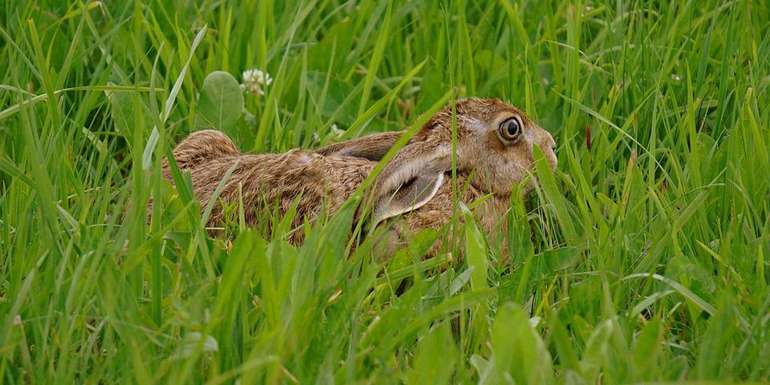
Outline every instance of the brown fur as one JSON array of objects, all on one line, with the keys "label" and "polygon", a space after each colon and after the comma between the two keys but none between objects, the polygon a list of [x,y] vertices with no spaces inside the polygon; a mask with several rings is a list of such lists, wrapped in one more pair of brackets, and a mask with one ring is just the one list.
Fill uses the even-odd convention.
[{"label": "brown fur", "polygon": [[[208,221],[209,226],[220,226],[225,219],[223,202],[234,204],[243,200],[245,223],[252,225],[258,221],[258,216],[277,205],[281,213],[285,213],[298,198],[297,214],[294,220],[295,225],[300,225],[305,218],[312,219],[320,213],[324,205],[333,213],[346,200],[367,176],[376,163],[362,158],[341,156],[327,157],[313,152],[296,149],[282,154],[241,154],[229,138],[219,131],[204,130],[193,133],[175,148],[174,155],[180,170],[190,172],[194,194],[204,208],[230,167],[235,167],[225,183]],[[167,162],[164,166],[164,176],[171,181]]]},{"label": "brown fur", "polygon": [[[450,154],[449,149],[452,136],[452,117],[455,112],[457,136],[457,167],[459,172],[473,173],[472,185],[480,190],[506,196],[510,193],[512,185],[522,180],[533,168],[534,161],[532,147],[536,145],[540,146],[552,168],[558,163],[553,149],[555,142],[549,133],[536,125],[523,112],[512,106],[497,99],[468,98],[458,101],[453,108],[446,107],[435,115],[410,142],[383,171],[384,176],[390,169],[400,168],[400,162],[423,157],[424,155],[443,151],[443,155],[435,161],[439,168],[449,169]],[[500,121],[513,116],[520,118],[524,126],[524,139],[514,145],[504,146],[497,137],[493,126]]]},{"label": "brown fur", "polygon": [[[422,206],[389,221],[390,230],[385,243],[381,243],[376,256],[386,258],[393,255],[397,250],[405,246],[410,234],[420,230],[431,228],[438,229],[450,223],[455,206],[453,202],[453,184],[447,175],[447,182],[442,185],[439,190],[429,202]],[[465,203],[477,202],[477,200],[482,200],[473,211],[473,215],[482,230],[487,234],[507,234],[506,214],[509,208],[509,202],[507,197],[486,194],[469,184],[468,175],[458,174],[455,184],[459,189],[458,199]],[[440,237],[428,251],[427,256],[434,256],[440,251],[446,237]],[[459,222],[464,222],[464,215],[460,212],[457,218]]]},{"label": "brown fur", "polygon": [[[265,209],[277,204],[282,214],[288,210],[295,199],[299,200],[294,225],[300,225],[303,220],[316,218],[325,206],[331,214],[355,191],[382,157],[403,133],[399,132],[380,133],[325,147],[314,152],[297,149],[281,154],[241,154],[231,140],[219,131],[206,130],[193,133],[175,148],[174,157],[180,169],[190,173],[195,196],[204,207],[227,171],[236,165],[225,185],[208,221],[209,226],[220,225],[224,219],[223,202],[234,204],[242,199],[247,224],[254,224]],[[533,166],[532,147],[536,145],[542,148],[553,168],[556,163],[551,136],[533,123],[519,110],[496,99],[466,99],[456,103],[458,185],[462,186],[470,174],[470,187],[461,197],[466,203],[493,192],[492,197],[477,209],[483,229],[490,231],[496,227],[508,206],[507,201],[512,185],[523,179]],[[447,107],[435,115],[409,142],[383,170],[375,186],[375,193],[384,196],[408,182],[408,178],[423,173],[450,173],[448,147],[451,142],[452,108]],[[451,218],[452,202],[451,183],[446,179],[426,203],[414,207],[403,215],[400,223],[412,230],[440,227]],[[493,130],[500,121],[516,115],[523,122],[523,140],[512,145],[502,145]],[[164,176],[170,180],[168,165],[164,163]],[[300,235],[292,241],[301,242]]]}]

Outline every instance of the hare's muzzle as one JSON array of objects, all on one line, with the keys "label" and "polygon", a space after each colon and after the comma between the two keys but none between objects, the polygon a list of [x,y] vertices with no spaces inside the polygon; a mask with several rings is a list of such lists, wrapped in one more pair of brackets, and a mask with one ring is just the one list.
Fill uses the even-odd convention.
[{"label": "hare's muzzle", "polygon": [[555,151],[556,149],[556,143],[554,139],[550,133],[544,129],[540,128],[539,130],[540,132],[538,144],[541,148],[552,169],[556,169],[558,162]]}]

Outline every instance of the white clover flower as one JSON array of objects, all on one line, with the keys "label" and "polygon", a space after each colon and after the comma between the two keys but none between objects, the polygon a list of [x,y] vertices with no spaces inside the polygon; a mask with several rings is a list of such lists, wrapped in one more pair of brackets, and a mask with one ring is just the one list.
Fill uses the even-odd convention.
[{"label": "white clover flower", "polygon": [[344,130],[340,129],[339,128],[336,123],[334,123],[331,125],[331,129],[330,131],[338,138],[342,136],[345,132]]},{"label": "white clover flower", "polygon": [[241,88],[248,91],[253,94],[261,96],[265,94],[263,88],[269,86],[273,80],[267,72],[255,68],[247,70],[242,73],[242,81]]},{"label": "white clover flower", "polygon": [[206,353],[218,352],[218,342],[214,337],[198,332],[190,332],[185,335],[182,340],[180,346],[180,357],[188,357],[199,351]]},{"label": "white clover flower", "polygon": [[680,76],[676,74],[672,74],[671,77],[671,79],[678,82],[679,81],[681,81],[681,76]]}]

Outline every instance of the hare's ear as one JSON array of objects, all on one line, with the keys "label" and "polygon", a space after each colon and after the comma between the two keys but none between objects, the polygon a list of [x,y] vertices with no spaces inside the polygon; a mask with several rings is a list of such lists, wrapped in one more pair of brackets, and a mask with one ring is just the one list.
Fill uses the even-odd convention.
[{"label": "hare's ear", "polygon": [[383,132],[369,135],[359,138],[326,146],[316,150],[317,153],[327,156],[352,156],[377,161],[381,160],[382,158],[400,137],[403,132]]},{"label": "hare's ear", "polygon": [[450,167],[450,154],[448,146],[441,145],[427,148],[424,143],[412,143],[403,148],[390,163],[386,166],[378,177],[374,195],[375,202],[373,218],[373,225],[388,218],[417,209],[427,203],[437,192],[444,182],[444,174]]}]

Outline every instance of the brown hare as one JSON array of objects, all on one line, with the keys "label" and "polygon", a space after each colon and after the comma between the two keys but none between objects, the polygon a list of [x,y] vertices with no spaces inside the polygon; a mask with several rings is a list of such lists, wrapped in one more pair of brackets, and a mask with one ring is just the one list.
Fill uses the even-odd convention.
[{"label": "brown hare", "polygon": [[[451,219],[452,204],[451,183],[447,182],[451,173],[451,127],[454,110],[457,127],[456,156],[458,186],[468,186],[460,198],[467,202],[487,195],[491,195],[479,208],[478,216],[483,228],[490,232],[508,206],[508,200],[514,186],[523,180],[534,168],[533,147],[540,147],[552,168],[556,166],[555,143],[551,135],[531,121],[522,111],[497,99],[470,98],[457,101],[453,108],[449,105],[433,116],[409,141],[382,170],[373,187],[374,201],[372,225],[400,214],[406,227],[413,230],[440,226]],[[281,154],[242,154],[227,136],[213,129],[193,133],[175,148],[173,154],[179,169],[190,173],[195,196],[204,206],[229,169],[233,171],[225,184],[209,218],[209,226],[221,225],[225,217],[222,202],[233,203],[243,201],[246,223],[253,224],[266,207],[277,204],[281,212],[286,212],[298,198],[296,225],[313,218],[325,209],[333,213],[359,186],[378,162],[401,136],[402,132],[385,132],[331,145],[314,151],[297,149]],[[168,164],[164,164],[164,176],[170,180]]]}]

